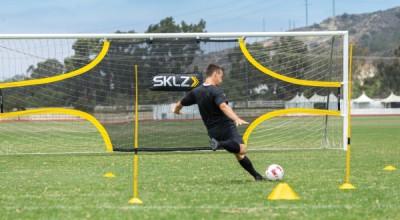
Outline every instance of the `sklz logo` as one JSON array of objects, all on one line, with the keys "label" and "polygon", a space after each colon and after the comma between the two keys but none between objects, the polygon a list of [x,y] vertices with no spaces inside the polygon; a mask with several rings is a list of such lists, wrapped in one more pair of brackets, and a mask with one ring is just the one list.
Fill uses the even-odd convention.
[{"label": "sklz logo", "polygon": [[158,74],[152,77],[151,87],[150,88],[151,90],[164,91],[188,91],[199,85],[200,81],[202,81],[201,76],[200,74],[176,74],[167,73],[163,74]]},{"label": "sklz logo", "polygon": [[[153,78],[154,83],[153,86],[157,87],[164,86],[175,87],[191,87],[191,86],[188,82],[190,78],[191,77],[185,76],[183,76],[177,79],[177,77],[171,76],[157,76]],[[181,81],[180,85],[179,83],[178,85],[177,81]]]}]

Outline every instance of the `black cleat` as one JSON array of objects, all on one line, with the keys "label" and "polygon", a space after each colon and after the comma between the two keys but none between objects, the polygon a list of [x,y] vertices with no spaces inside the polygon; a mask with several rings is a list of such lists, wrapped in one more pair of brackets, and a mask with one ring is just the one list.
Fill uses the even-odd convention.
[{"label": "black cleat", "polygon": [[256,178],[255,176],[255,181],[266,181],[267,179],[265,177],[261,176],[257,176]]},{"label": "black cleat", "polygon": [[216,151],[219,145],[219,143],[216,139],[212,138],[211,139],[210,143],[211,141],[211,149],[214,151]]}]

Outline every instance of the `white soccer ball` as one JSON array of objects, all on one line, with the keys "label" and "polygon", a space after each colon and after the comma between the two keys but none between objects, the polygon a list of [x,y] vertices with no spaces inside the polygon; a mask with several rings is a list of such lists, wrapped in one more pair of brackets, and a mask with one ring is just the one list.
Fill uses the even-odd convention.
[{"label": "white soccer ball", "polygon": [[269,166],[265,173],[266,174],[266,178],[271,181],[281,181],[283,179],[284,171],[282,167],[276,164],[273,164]]}]

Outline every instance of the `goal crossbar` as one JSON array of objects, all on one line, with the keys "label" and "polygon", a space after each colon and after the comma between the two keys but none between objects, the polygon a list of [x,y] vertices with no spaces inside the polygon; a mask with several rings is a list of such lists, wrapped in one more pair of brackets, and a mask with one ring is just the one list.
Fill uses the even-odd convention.
[{"label": "goal crossbar", "polygon": [[344,36],[348,35],[348,31],[317,31],[313,32],[225,32],[203,33],[132,33],[110,34],[0,34],[0,39],[71,39],[84,38],[91,39],[95,38],[114,39],[158,39],[163,38],[167,39],[176,38],[233,38],[256,37],[289,36]]}]

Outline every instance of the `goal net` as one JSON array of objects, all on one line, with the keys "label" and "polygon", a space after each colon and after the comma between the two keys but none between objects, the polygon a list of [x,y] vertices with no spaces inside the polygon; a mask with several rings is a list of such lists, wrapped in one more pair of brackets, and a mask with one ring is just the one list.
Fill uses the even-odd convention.
[{"label": "goal net", "polygon": [[[191,89],[202,84],[206,67],[212,62],[225,68],[224,82],[221,87],[235,112],[251,125],[239,127],[249,149],[307,149],[320,148],[345,149],[347,116],[347,32],[286,32],[282,33],[248,33],[214,34],[202,33],[180,34],[135,34],[30,36],[26,35],[0,36],[0,87],[2,96],[1,103],[5,112],[0,113],[0,154],[86,152],[133,151],[136,116],[138,121],[139,150],[157,151],[209,149],[209,138],[196,106],[184,107],[182,116],[173,114],[172,107]],[[137,95],[139,103],[134,103]],[[139,111],[135,116],[135,107]]]}]

